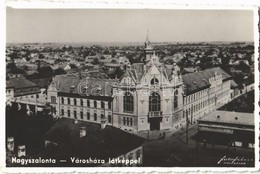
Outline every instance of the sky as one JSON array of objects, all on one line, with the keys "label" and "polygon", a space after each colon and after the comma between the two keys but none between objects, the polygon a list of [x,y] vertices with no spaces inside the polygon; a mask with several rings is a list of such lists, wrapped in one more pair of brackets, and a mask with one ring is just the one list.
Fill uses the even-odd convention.
[{"label": "sky", "polygon": [[253,11],[247,10],[151,10],[145,9],[138,10],[114,9],[17,9],[7,8],[6,31],[7,43],[53,42],[144,42],[146,37],[147,30],[149,30],[151,42],[183,42],[216,41],[254,41]]}]

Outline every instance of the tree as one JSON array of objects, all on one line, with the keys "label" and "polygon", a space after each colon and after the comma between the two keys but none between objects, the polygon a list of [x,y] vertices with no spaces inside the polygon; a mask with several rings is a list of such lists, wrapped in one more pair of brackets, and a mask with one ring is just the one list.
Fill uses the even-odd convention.
[{"label": "tree", "polygon": [[94,58],[94,60],[92,62],[93,65],[96,65],[100,63],[99,59],[98,58]]},{"label": "tree", "polygon": [[39,54],[39,59],[44,59],[44,55],[43,54]]},{"label": "tree", "polygon": [[45,67],[41,67],[39,71],[39,74],[40,78],[51,78],[53,75],[53,71],[51,67],[49,66],[43,66]]},{"label": "tree", "polygon": [[65,70],[61,68],[57,68],[59,69],[55,69],[53,75],[56,76],[54,75],[59,75],[66,74]]}]

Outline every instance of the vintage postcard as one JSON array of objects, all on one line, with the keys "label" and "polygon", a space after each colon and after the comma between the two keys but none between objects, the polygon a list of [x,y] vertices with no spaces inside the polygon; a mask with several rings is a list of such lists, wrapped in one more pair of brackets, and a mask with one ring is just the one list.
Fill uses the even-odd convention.
[{"label": "vintage postcard", "polygon": [[44,167],[43,172],[53,166],[58,171],[65,171],[64,167],[76,171],[122,171],[122,167],[127,171],[171,171],[206,170],[240,170],[247,171],[256,170],[259,165],[259,114],[258,103],[259,90],[258,55],[257,48],[259,44],[258,23],[258,9],[254,7],[224,8],[101,8],[20,8],[6,5],[5,77],[5,134],[5,169],[16,171],[18,166],[27,171],[35,167]]}]

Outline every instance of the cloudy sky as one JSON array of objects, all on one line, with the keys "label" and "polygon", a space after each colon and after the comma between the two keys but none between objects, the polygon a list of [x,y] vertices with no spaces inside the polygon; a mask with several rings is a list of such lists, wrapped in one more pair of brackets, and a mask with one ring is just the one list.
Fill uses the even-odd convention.
[{"label": "cloudy sky", "polygon": [[144,42],[147,30],[150,30],[150,35],[151,41],[156,42],[201,41],[253,41],[253,11],[245,10],[118,10],[68,9],[37,10],[33,9],[15,9],[7,8],[6,31],[8,43],[25,42]]}]

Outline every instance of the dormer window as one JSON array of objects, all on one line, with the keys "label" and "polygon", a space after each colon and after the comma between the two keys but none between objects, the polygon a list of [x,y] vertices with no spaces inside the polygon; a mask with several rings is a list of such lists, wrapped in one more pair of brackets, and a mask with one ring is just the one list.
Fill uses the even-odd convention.
[{"label": "dormer window", "polygon": [[157,78],[153,78],[151,81],[151,85],[155,85],[159,84],[159,80]]}]

